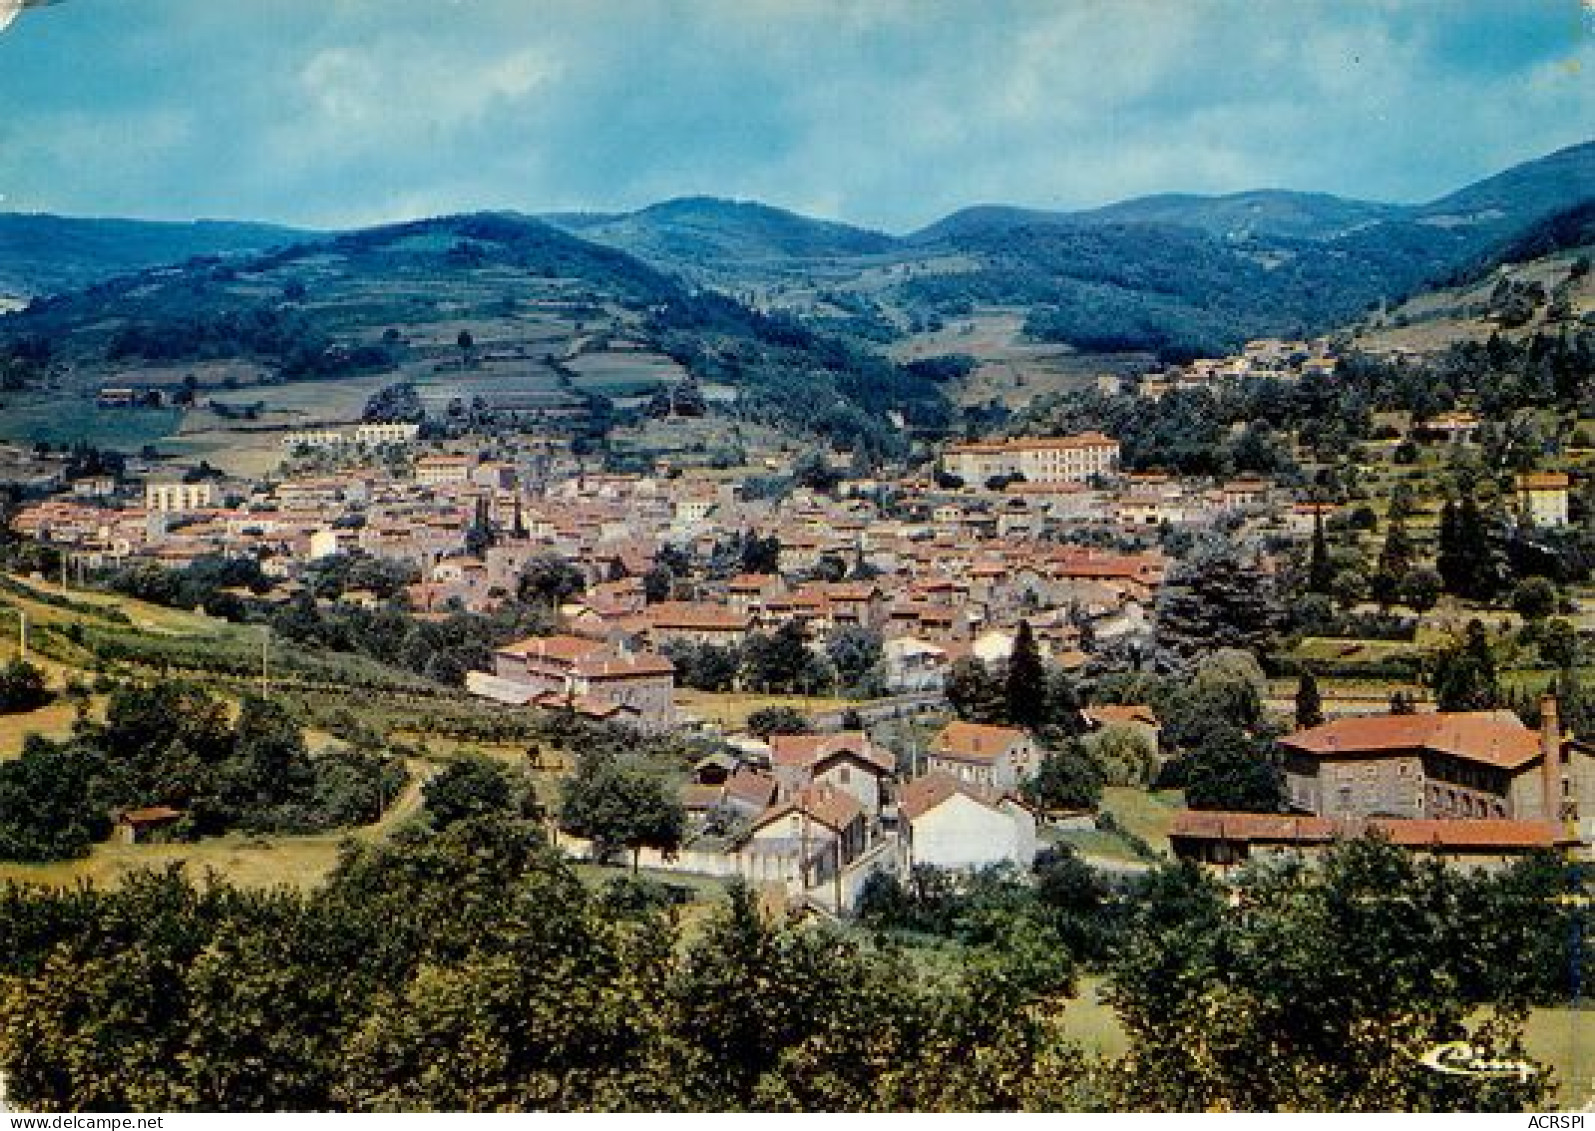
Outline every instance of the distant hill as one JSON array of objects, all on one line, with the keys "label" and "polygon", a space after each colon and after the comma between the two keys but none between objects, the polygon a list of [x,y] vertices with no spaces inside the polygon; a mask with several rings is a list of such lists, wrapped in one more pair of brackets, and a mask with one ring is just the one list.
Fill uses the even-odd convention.
[{"label": "distant hill", "polygon": [[1444,226],[1464,226],[1498,234],[1523,226],[1582,201],[1595,199],[1595,142],[1587,142],[1560,150],[1544,157],[1521,164],[1413,210],[1417,219],[1426,224]]},{"label": "distant hill", "polygon": [[[1264,190],[1219,196],[1164,194],[1073,213],[984,205],[961,210],[901,238],[756,203],[698,196],[671,200],[629,213],[563,212],[536,218],[506,212],[449,217],[316,238],[263,225],[165,225],[0,216],[0,277],[34,294],[197,255],[240,254],[290,242],[252,267],[322,277],[340,272],[363,295],[399,278],[422,277],[439,293],[425,300],[447,307],[443,283],[452,276],[484,285],[492,272],[523,272],[626,304],[670,302],[701,288],[739,295],[748,305],[879,344],[968,314],[978,306],[1022,309],[1029,338],[1096,351],[1156,351],[1167,357],[1222,351],[1259,335],[1322,333],[1499,258],[1518,240],[1529,255],[1578,237],[1595,193],[1595,143],[1585,143],[1530,161],[1422,205],[1390,204],[1311,193]],[[72,297],[38,312],[37,322],[64,317],[85,326],[90,308],[115,321],[114,293]],[[213,288],[221,305],[254,303],[225,277],[239,265],[229,262],[185,275],[185,287]],[[146,309],[168,304],[166,318],[199,301],[193,293],[159,287],[133,304]]]},{"label": "distant hill", "polygon": [[554,213],[544,218],[589,240],[617,247],[641,258],[674,266],[723,266],[877,255],[891,250],[897,242],[890,236],[840,223],[814,219],[771,206],[706,197],[691,197],[667,201],[624,215]]},{"label": "distant hill", "polygon": [[1343,198],[1327,194],[1264,190],[1222,196],[1162,195],[1139,198],[1076,215],[1078,219],[1094,222],[1158,222],[1191,226],[1222,238],[1278,237],[1313,240],[1333,239],[1375,223],[1400,217],[1405,211],[1402,206]]},{"label": "distant hill", "polygon": [[[905,239],[926,266],[894,289],[905,307],[946,318],[977,304],[1029,307],[1031,335],[1091,349],[1151,349],[1170,354],[1219,351],[1257,335],[1324,332],[1383,300],[1399,300],[1525,240],[1529,251],[1576,237],[1580,207],[1595,199],[1595,143],[1585,143],[1524,164],[1424,205],[1394,205],[1306,193],[1262,191],[1223,196],[1161,195],[1070,214],[989,205],[960,210]],[[1535,234],[1537,226],[1560,214],[1560,228]]]},{"label": "distant hill", "polygon": [[[105,337],[116,328],[147,328],[162,341],[156,348],[161,360],[183,360],[260,352],[261,323],[334,336],[379,333],[387,327],[465,316],[486,296],[643,304],[677,297],[683,292],[674,280],[620,251],[585,241],[539,221],[507,214],[481,213],[399,223],[284,244],[265,252],[218,260],[200,258],[116,276],[80,290],[36,298],[26,310],[0,320],[0,332],[41,334],[74,342]],[[129,344],[132,353],[153,360],[149,341]],[[401,302],[393,294],[400,286],[412,296]]]},{"label": "distant hill", "polygon": [[1023,228],[1035,228],[1075,223],[1077,213],[1042,210],[995,204],[980,204],[958,210],[906,236],[905,243],[924,247],[933,246],[952,240]]},{"label": "distant hill", "polygon": [[1166,194],[1136,198],[1091,210],[1071,212],[1032,210],[996,205],[986,205],[963,209],[909,236],[911,242],[926,244],[1014,227],[1079,226],[1136,223],[1151,223],[1189,227],[1219,238],[1283,237],[1297,239],[1328,239],[1367,225],[1400,216],[1406,211],[1400,206],[1341,198],[1326,194],[1262,190],[1223,196]]},{"label": "distant hill", "polygon": [[344,416],[359,412],[364,400],[334,386],[351,377],[411,387],[433,421],[476,419],[491,427],[525,424],[525,413],[542,426],[603,429],[614,419],[614,398],[650,393],[684,369],[703,383],[731,387],[740,405],[764,424],[879,450],[904,443],[891,416],[931,428],[945,422],[944,395],[931,377],[908,370],[850,337],[825,336],[789,318],[767,317],[713,290],[695,288],[620,249],[592,242],[525,215],[480,213],[392,224],[294,243],[267,252],[147,268],[72,291],[38,297],[23,310],[0,316],[0,357],[10,350],[41,370],[25,393],[36,410],[46,394],[88,401],[106,383],[223,389],[249,424],[264,412],[278,426],[298,417],[299,408],[262,409],[282,383],[320,382],[326,391],[308,399],[342,403]]},{"label": "distant hill", "polygon": [[267,224],[223,221],[170,222],[134,220],[69,218],[45,214],[0,213],[0,294],[26,297],[84,286],[126,272],[157,265],[178,262],[196,256],[258,251],[308,237],[310,233]]}]

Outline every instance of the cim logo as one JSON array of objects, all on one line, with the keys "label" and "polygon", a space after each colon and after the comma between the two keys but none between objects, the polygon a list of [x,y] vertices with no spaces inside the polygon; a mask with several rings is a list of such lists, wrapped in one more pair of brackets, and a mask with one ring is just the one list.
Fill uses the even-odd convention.
[{"label": "cim logo", "polygon": [[1456,1041],[1435,1046],[1419,1058],[1420,1063],[1435,1071],[1447,1074],[1481,1077],[1515,1077],[1524,1080],[1539,1073],[1538,1066],[1529,1061],[1492,1059],[1484,1056],[1480,1051],[1466,1041]]}]

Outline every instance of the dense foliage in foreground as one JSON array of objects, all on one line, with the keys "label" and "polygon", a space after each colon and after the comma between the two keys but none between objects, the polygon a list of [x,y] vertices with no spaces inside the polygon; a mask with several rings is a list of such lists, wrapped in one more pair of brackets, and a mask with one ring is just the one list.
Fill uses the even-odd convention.
[{"label": "dense foliage in foreground", "polygon": [[928,967],[890,939],[766,918],[744,889],[697,929],[683,930],[666,898],[631,877],[591,891],[524,821],[488,814],[409,830],[388,846],[351,846],[325,886],[311,892],[242,890],[173,873],[137,875],[118,891],[7,889],[0,897],[9,943],[0,957],[0,1059],[14,1102],[47,1109],[776,1109],[1522,1109],[1546,1095],[1547,1078],[1483,1080],[1434,1075],[1416,1057],[1438,1041],[1471,1038],[1488,1054],[1519,1056],[1520,999],[1508,986],[1496,1011],[1469,1027],[1477,950],[1459,951],[1433,929],[1455,882],[1378,843],[1347,846],[1320,871],[1286,869],[1249,879],[1235,905],[1214,884],[1183,868],[1156,872],[1126,932],[1110,991],[1132,1042],[1122,1061],[1089,1061],[1063,1037],[1069,970],[1043,938],[1015,926],[962,949],[956,967]]},{"label": "dense foliage in foreground", "polygon": [[42,861],[83,855],[109,832],[112,813],[122,810],[169,806],[182,815],[166,834],[183,839],[240,829],[255,832],[311,832],[374,821],[409,777],[401,759],[373,740],[310,751],[300,721],[280,702],[246,695],[234,721],[224,701],[197,685],[167,681],[118,686],[110,693],[103,724],[81,714],[68,738],[55,742],[33,733],[27,737],[21,758],[0,764],[0,859]]}]

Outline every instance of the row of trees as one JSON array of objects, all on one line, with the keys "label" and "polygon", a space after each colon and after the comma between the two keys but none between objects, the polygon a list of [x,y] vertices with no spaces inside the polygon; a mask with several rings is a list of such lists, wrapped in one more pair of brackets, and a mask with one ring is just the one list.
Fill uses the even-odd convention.
[{"label": "row of trees", "polygon": [[[956,933],[961,961],[952,971],[930,974],[891,939],[767,918],[742,888],[686,938],[664,892],[632,878],[587,888],[525,821],[500,813],[411,828],[390,845],[350,845],[327,882],[313,890],[250,891],[173,872],[135,875],[114,891],[8,887],[0,895],[9,943],[0,959],[0,1062],[12,1100],[31,1109],[58,1110],[1521,1110],[1545,1099],[1553,1082],[1544,1073],[1482,1079],[1433,1073],[1419,1058],[1437,1043],[1467,1039],[1486,1057],[1520,1059],[1523,1007],[1547,994],[1546,971],[1560,971],[1556,872],[1536,862],[1492,879],[1463,877],[1373,841],[1333,849],[1321,868],[1275,867],[1244,878],[1235,899],[1190,868],[1163,868],[1118,891],[1072,862],[1057,862],[1033,887],[996,876],[959,891],[920,873],[908,891],[877,891],[866,922]],[[1107,995],[1129,1038],[1123,1057],[1091,1060],[1064,1036],[1075,967],[1083,962],[1110,972]]]},{"label": "row of trees", "polygon": [[867,698],[881,694],[884,687],[884,644],[879,632],[859,626],[842,627],[828,636],[823,648],[814,648],[802,623],[788,620],[771,632],[753,632],[738,647],[673,641],[662,649],[677,666],[677,681],[685,686],[717,693],[743,688],[766,693],[811,695],[828,692]]}]

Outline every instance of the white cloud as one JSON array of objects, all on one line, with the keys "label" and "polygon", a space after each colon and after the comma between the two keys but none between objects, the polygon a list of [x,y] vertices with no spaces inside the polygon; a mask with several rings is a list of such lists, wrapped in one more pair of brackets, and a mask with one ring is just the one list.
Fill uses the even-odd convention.
[{"label": "white cloud", "polygon": [[[976,200],[1076,207],[1156,191],[1232,191],[1269,184],[1386,198],[1423,198],[1584,136],[1595,117],[1595,46],[1587,34],[1550,58],[1527,26],[1578,14],[1465,0],[1288,0],[866,0],[425,0],[277,0],[259,6],[171,0],[157,6],[63,5],[0,41],[0,105],[23,107],[0,125],[0,160],[39,198],[62,210],[246,214],[324,224],[381,219],[391,213],[478,207],[628,207],[695,191],[747,197],[900,230]],[[61,67],[59,58],[93,59],[92,67]]]}]

